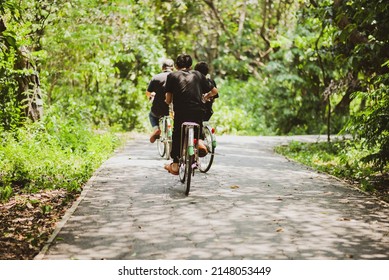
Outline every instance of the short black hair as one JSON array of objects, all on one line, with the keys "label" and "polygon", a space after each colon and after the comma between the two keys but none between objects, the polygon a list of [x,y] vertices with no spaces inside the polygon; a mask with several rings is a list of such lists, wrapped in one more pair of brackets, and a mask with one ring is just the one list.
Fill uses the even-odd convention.
[{"label": "short black hair", "polygon": [[189,68],[191,67],[193,62],[191,56],[187,54],[182,54],[178,56],[176,60],[176,66],[179,68]]},{"label": "short black hair", "polygon": [[198,71],[204,75],[206,76],[209,72],[209,67],[207,63],[203,61],[201,61],[196,64],[194,69]]}]

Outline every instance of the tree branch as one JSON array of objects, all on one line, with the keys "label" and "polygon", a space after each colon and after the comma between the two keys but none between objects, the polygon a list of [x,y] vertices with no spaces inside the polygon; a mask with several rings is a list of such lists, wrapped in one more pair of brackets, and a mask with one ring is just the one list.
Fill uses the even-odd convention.
[{"label": "tree branch", "polygon": [[203,0],[210,8],[212,11],[215,17],[219,23],[223,30],[227,35],[231,41],[232,41],[234,45],[236,45],[236,41],[235,38],[234,38],[226,27],[224,23],[220,17],[218,12],[213,2],[213,0]]},{"label": "tree branch", "polygon": [[240,42],[243,33],[245,20],[246,18],[247,6],[245,1],[243,1],[243,6],[242,10],[240,14],[239,25],[237,37]]}]

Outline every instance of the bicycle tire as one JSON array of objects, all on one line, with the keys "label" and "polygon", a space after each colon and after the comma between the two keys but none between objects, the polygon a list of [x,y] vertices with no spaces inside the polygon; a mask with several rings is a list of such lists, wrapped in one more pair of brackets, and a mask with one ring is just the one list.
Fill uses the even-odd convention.
[{"label": "bicycle tire", "polygon": [[157,146],[158,152],[160,156],[161,157],[165,157],[166,152],[165,151],[165,145],[159,138],[157,141]]},{"label": "bicycle tire", "polygon": [[187,135],[185,135],[185,138],[183,143],[182,152],[182,156],[179,161],[179,176],[181,183],[185,183],[186,177],[187,173],[186,175],[187,168],[186,167],[187,159],[186,161],[187,155]]},{"label": "bicycle tire", "polygon": [[203,157],[199,157],[199,163],[200,161],[199,168],[200,172],[205,173],[209,171],[213,162],[214,158],[215,147],[214,142],[214,137],[211,130],[209,126],[204,126],[203,129],[204,139],[204,143],[207,148],[208,152],[208,154],[207,155]]},{"label": "bicycle tire", "polygon": [[179,166],[179,178],[181,182],[181,183],[185,183],[186,177],[186,164],[184,159],[180,159]]},{"label": "bicycle tire", "polygon": [[[171,157],[170,155],[172,148],[172,129],[167,120],[165,123],[165,157],[168,161]],[[171,119],[170,122],[171,124]]]},{"label": "bicycle tire", "polygon": [[186,169],[185,174],[186,172],[186,184],[185,195],[188,196],[190,191],[191,184],[191,180],[193,169],[192,169],[193,167],[194,155],[191,156],[187,150],[187,156]]},{"label": "bicycle tire", "polygon": [[160,137],[161,138],[157,139],[157,146],[158,152],[161,157],[164,157],[166,154],[165,134],[166,134],[165,124],[166,122],[164,118],[162,118],[159,124],[160,124],[161,132]]}]

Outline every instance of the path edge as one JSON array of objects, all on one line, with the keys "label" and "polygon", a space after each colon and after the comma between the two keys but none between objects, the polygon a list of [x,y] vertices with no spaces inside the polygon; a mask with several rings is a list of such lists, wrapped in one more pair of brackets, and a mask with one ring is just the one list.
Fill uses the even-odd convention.
[{"label": "path edge", "polygon": [[76,210],[81,202],[86,196],[88,192],[93,186],[95,181],[99,174],[105,166],[106,162],[111,158],[115,156],[121,152],[125,147],[128,144],[129,140],[133,140],[134,137],[130,137],[128,140],[124,142],[122,146],[118,147],[107,160],[104,161],[96,171],[95,171],[90,179],[84,185],[80,195],[73,203],[71,207],[67,209],[65,213],[57,224],[53,232],[45,243],[45,244],[39,252],[32,260],[43,260],[45,256],[56,237]]},{"label": "path edge", "polygon": [[38,254],[32,259],[37,260],[43,260],[46,254],[56,237],[76,210],[78,207],[80,203],[85,197],[93,185],[99,172],[100,172],[103,167],[104,163],[92,176],[87,182],[84,186],[82,191],[80,195],[72,205],[69,209],[67,209],[65,213],[57,224],[53,232],[45,243],[45,244]]}]

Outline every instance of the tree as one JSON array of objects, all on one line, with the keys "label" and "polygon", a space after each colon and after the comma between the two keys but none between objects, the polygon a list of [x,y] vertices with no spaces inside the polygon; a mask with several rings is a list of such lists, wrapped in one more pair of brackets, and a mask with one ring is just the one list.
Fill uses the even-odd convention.
[{"label": "tree", "polygon": [[352,77],[348,84],[348,92],[345,103],[356,101],[360,104],[352,115],[351,121],[346,130],[357,134],[362,140],[363,146],[369,148],[371,152],[364,160],[376,162],[382,169],[389,161],[389,110],[388,81],[389,69],[388,65],[389,57],[389,3],[385,1],[377,1],[373,2],[364,0],[349,2],[344,2],[336,0],[333,4],[334,16],[334,23],[339,31],[335,39],[337,46],[336,52],[339,57],[339,61],[347,64]]},{"label": "tree", "polygon": [[[3,74],[4,86],[1,91],[1,96],[3,109],[2,124],[7,130],[16,125],[20,125],[24,119],[29,118],[35,121],[39,120],[43,114],[43,102],[37,62],[37,52],[41,51],[40,41],[44,34],[44,29],[48,23],[48,19],[56,9],[57,1],[17,1],[10,0],[6,1],[2,1],[0,8],[0,40],[1,52],[5,62],[1,66]],[[9,22],[8,27],[6,22]]]}]

